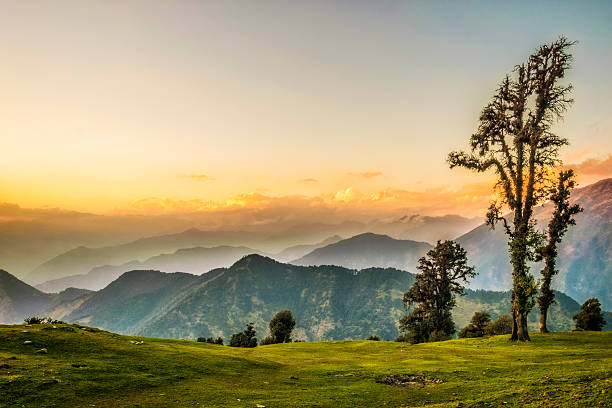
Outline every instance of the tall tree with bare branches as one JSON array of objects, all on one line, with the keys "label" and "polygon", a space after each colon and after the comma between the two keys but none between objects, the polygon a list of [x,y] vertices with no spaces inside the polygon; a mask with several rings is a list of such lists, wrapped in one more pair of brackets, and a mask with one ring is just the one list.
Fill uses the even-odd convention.
[{"label": "tall tree with bare branches", "polygon": [[577,204],[570,205],[569,200],[571,191],[575,186],[574,173],[572,169],[559,172],[557,183],[551,192],[550,199],[555,206],[554,211],[548,225],[547,234],[547,243],[536,250],[536,261],[544,260],[544,266],[541,272],[540,294],[537,300],[540,311],[540,317],[539,328],[541,333],[547,333],[547,314],[549,308],[555,300],[555,296],[552,286],[552,279],[558,272],[556,267],[557,251],[557,247],[570,225],[575,225],[574,216],[584,210]]},{"label": "tall tree with bare branches", "polygon": [[[548,198],[553,169],[560,164],[559,149],[569,142],[552,132],[552,127],[563,115],[573,100],[571,96],[572,86],[561,84],[572,59],[569,49],[574,43],[561,36],[557,41],[539,47],[526,62],[515,67],[512,73],[504,78],[490,102],[482,111],[478,130],[470,137],[471,151],[452,151],[447,159],[451,168],[462,167],[478,172],[494,171],[497,176],[495,188],[499,198],[491,204],[487,214],[487,222],[493,229],[498,222],[502,222],[508,238],[510,260],[512,267],[513,286],[511,291],[513,325],[512,340],[528,341],[527,315],[535,304],[536,284],[527,262],[535,259],[535,249],[540,246],[541,234],[537,233],[533,216],[534,207]],[[502,215],[507,208],[513,213],[513,220],[508,220]]]}]

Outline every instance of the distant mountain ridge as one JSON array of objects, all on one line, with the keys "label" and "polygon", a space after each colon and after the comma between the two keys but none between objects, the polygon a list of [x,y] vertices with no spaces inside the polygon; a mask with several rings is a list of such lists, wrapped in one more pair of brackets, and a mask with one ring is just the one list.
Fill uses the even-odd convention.
[{"label": "distant mountain ridge", "polygon": [[362,269],[371,267],[392,268],[414,271],[420,257],[424,256],[427,251],[433,247],[429,243],[406,240],[398,240],[385,235],[370,233],[364,233],[317,249],[299,259],[290,262],[295,265],[335,265],[353,269]]},{"label": "distant mountain ridge", "polygon": [[44,292],[54,292],[62,290],[67,287],[77,287],[92,290],[100,290],[119,277],[125,272],[138,269],[145,270],[160,270],[166,272],[185,272],[198,275],[216,268],[229,266],[244,256],[253,253],[262,254],[262,252],[246,247],[221,246],[209,248],[201,247],[179,249],[172,253],[157,255],[141,262],[135,260],[119,265],[107,265],[96,267],[86,274],[70,276],[51,280],[35,286]]},{"label": "distant mountain ridge", "polygon": [[120,265],[127,262],[144,259],[182,249],[203,246],[216,246],[223,245],[227,242],[233,242],[245,239],[254,234],[239,232],[217,231],[203,231],[193,228],[180,233],[144,238],[126,244],[97,248],[79,247],[64,253],[42,264],[26,276],[25,280],[34,284],[39,284],[51,280],[69,276],[87,274],[93,267],[108,265]]},{"label": "distant mountain ridge", "polygon": [[315,250],[340,241],[344,239],[338,235],[334,235],[318,243],[314,244],[303,244],[291,246],[276,254],[271,256],[275,259],[281,262],[288,262],[292,260],[300,258]]},{"label": "distant mountain ridge", "polygon": [[[278,229],[280,225],[267,232],[258,230],[256,226],[246,226],[241,230],[203,230],[192,228],[181,232],[164,235],[151,236],[120,244],[95,247],[78,246],[46,260],[29,272],[21,271],[19,275],[27,282],[35,285],[69,276],[86,274],[94,268],[107,265],[120,265],[133,261],[141,262],[151,257],[193,247],[238,246],[252,247],[263,253],[276,254],[276,258],[284,262],[299,258],[324,244],[338,240],[337,235],[350,236],[370,231],[382,234],[390,234],[397,238],[417,240],[422,241],[454,238],[477,225],[477,220],[454,215],[449,215],[440,217],[424,216],[414,214],[390,219],[371,220],[367,222],[347,221],[331,224],[316,222],[305,222]],[[4,239],[0,230],[0,241],[10,248],[4,259],[12,258],[9,263],[13,266],[16,256],[10,255],[18,249],[26,254],[34,251],[28,242],[19,244],[20,239],[10,238]],[[80,231],[81,242],[89,242],[82,236],[86,232]],[[37,236],[30,238],[38,243],[41,238]],[[50,252],[36,249],[39,254]],[[15,262],[21,265],[29,264],[30,262]],[[28,231],[21,240],[33,233]],[[316,244],[299,244],[304,242],[316,242]],[[98,216],[99,222],[103,223],[103,217]],[[112,237],[111,241],[116,242],[119,238]],[[46,245],[43,240],[37,247]],[[27,225],[23,225],[21,229],[26,229]]]}]

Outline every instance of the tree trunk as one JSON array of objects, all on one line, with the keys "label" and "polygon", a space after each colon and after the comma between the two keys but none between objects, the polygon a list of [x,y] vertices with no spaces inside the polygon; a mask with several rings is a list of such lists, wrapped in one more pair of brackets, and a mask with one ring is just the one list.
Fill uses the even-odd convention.
[{"label": "tree trunk", "polygon": [[528,333],[527,318],[526,314],[520,313],[522,312],[517,312],[517,340],[520,341],[531,341],[531,340]]},{"label": "tree trunk", "polygon": [[520,312],[518,308],[515,303],[518,300],[514,299],[513,301],[512,310],[513,323],[512,334],[510,340],[513,341],[531,341],[528,333],[527,316],[525,313]]},{"label": "tree trunk", "polygon": [[551,282],[555,269],[554,258],[547,258],[546,261],[547,265],[542,271],[543,279],[540,290],[540,295],[538,298],[538,303],[540,310],[540,321],[539,325],[540,333],[548,333],[549,331],[547,327],[547,315],[549,308],[554,301],[555,296],[554,292],[551,288]]},{"label": "tree trunk", "polygon": [[540,312],[540,318],[539,327],[540,333],[548,333],[549,331],[547,328],[547,315],[548,307],[544,308],[542,308]]},{"label": "tree trunk", "polygon": [[512,332],[511,336],[510,341],[517,341],[518,339],[518,328],[516,312],[513,303],[512,308],[512,317],[513,323],[512,328]]},{"label": "tree trunk", "polygon": [[511,297],[512,301],[513,327],[511,341],[530,341],[527,324],[527,315],[529,311],[528,306],[530,293],[529,282],[529,269],[526,264],[529,252],[528,247],[529,223],[524,219],[520,220],[515,218],[515,223],[516,227],[511,241],[509,247],[510,260],[513,268],[513,287]]}]

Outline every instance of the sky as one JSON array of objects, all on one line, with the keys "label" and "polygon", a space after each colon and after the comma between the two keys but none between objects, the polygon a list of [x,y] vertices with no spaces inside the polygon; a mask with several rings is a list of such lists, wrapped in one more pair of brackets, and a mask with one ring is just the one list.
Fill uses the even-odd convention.
[{"label": "sky", "polygon": [[384,201],[375,211],[399,207],[426,214],[452,213],[468,216],[481,215],[490,195],[490,176],[449,169],[445,159],[449,151],[467,146],[481,110],[504,75],[526,59],[537,46],[563,35],[579,43],[573,48],[574,64],[566,79],[573,83],[575,103],[555,130],[572,142],[562,155],[567,163],[576,165],[582,185],[612,175],[612,78],[612,2],[500,2],[322,1],[0,1],[0,201],[28,208],[57,208],[106,214],[142,214],[217,210],[238,206],[262,206],[271,201],[357,208]]}]

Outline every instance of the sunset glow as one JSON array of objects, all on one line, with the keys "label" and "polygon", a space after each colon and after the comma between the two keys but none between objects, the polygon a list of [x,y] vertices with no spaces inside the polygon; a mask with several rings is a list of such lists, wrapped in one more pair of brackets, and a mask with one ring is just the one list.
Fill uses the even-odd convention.
[{"label": "sunset glow", "polygon": [[563,29],[548,23],[533,24],[546,10],[545,4],[518,19],[506,16],[520,10],[508,6],[505,12],[468,6],[411,4],[407,2],[262,2],[129,2],[118,7],[107,2],[74,2],[61,7],[45,2],[5,2],[0,17],[0,46],[2,50],[0,116],[2,155],[0,162],[0,201],[28,208],[53,207],[104,214],[210,211],[252,206],[299,197],[304,201],[329,206],[382,209],[400,207],[427,214],[454,213],[470,216],[480,215],[490,199],[490,178],[447,169],[446,152],[463,146],[475,127],[479,113],[501,78],[540,43],[562,34],[579,41],[570,78],[576,89],[576,103],[557,130],[573,143],[565,153],[566,163],[575,164],[582,184],[612,175],[609,153],[612,149],[612,113],[606,100],[612,92],[610,6],[598,14],[570,2],[553,10]]}]

